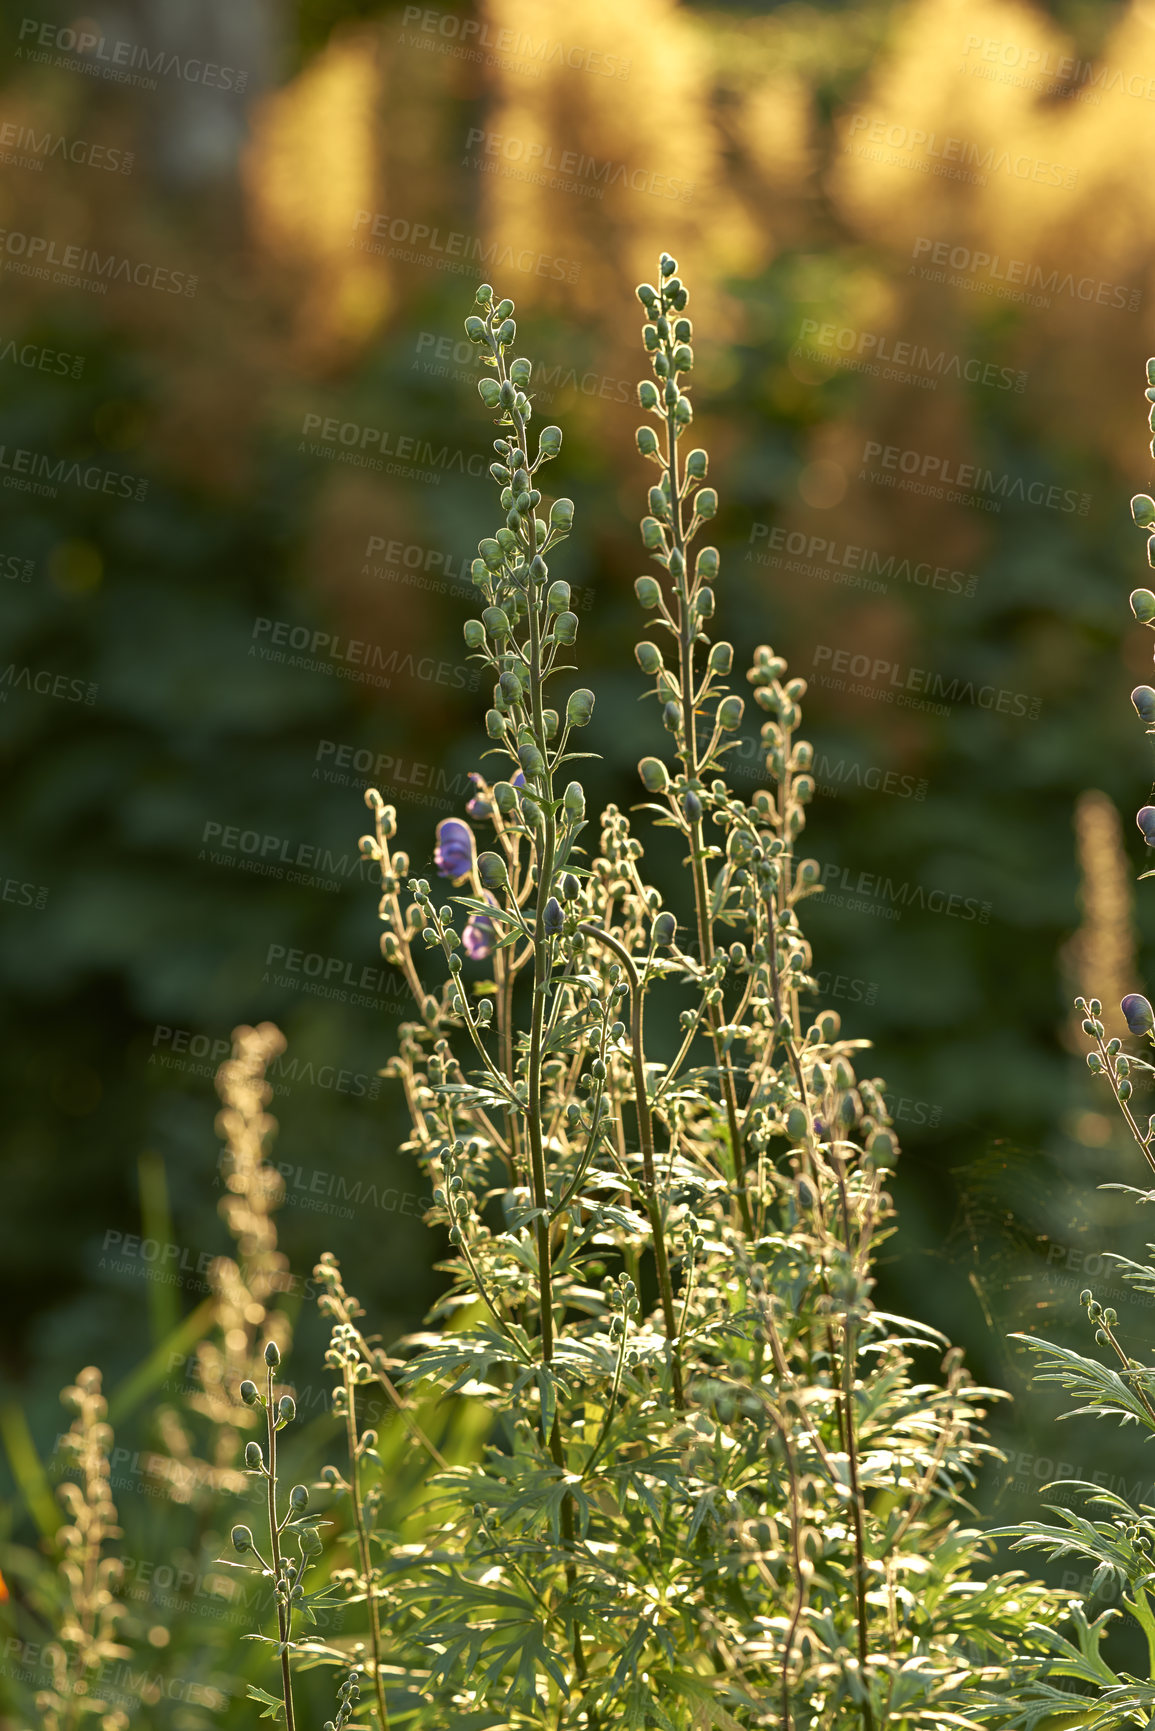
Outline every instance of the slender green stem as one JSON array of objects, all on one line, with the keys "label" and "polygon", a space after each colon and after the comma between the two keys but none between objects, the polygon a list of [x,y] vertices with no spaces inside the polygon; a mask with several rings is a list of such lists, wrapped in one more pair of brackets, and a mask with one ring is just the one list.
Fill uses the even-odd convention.
[{"label": "slender green stem", "polygon": [[271,1561],[277,1609],[283,1697],[286,1717],[286,1731],[296,1731],[289,1656],[291,1606],[286,1583],[282,1581],[280,1534],[276,1509],[277,1455],[277,1422],[273,1394],[274,1387],[273,1366],[267,1367],[266,1411],[269,1455],[267,1473],[267,1502]]},{"label": "slender green stem", "polygon": [[369,1535],[365,1524],[360,1481],[360,1440],[356,1419],[356,1383],[353,1372],[355,1362],[346,1357],[343,1368],[346,1397],[346,1423],[350,1470],[350,1488],[354,1523],[369,1614],[370,1640],[373,1662],[373,1678],[381,1731],[387,1731],[389,1723],[383,1687],[379,1613],[373,1578]]},{"label": "slender green stem", "polygon": [[647,1093],[644,1052],[643,1025],[644,991],[634,963],[627,949],[608,933],[594,924],[583,922],[579,928],[582,932],[607,946],[622,962],[630,981],[632,1029],[631,1052],[646,1198],[667,1337],[671,1344],[672,1357],[671,1366],[674,1403],[679,1411],[685,1410],[681,1354],[661,1204],[657,1191],[654,1158],[652,1115]]},{"label": "slender green stem", "polygon": [[[682,498],[674,405],[666,406],[667,464],[670,486],[671,545],[681,558],[683,575],[677,581],[679,669],[684,725],[683,758],[686,777],[693,782],[699,775],[694,684],[694,644],[698,628],[690,602],[686,539],[682,521]],[[722,1045],[723,1006],[712,1003],[707,1010],[716,1065],[719,1069],[733,1157],[735,1183],[742,1222],[747,1235],[753,1237],[753,1222],[746,1188],[744,1147],[739,1124],[736,1085],[730,1054]],[[691,863],[699,952],[703,968],[710,966],[714,943],[705,865],[701,816],[689,820]],[[667,342],[666,349],[672,369],[673,343]]]}]

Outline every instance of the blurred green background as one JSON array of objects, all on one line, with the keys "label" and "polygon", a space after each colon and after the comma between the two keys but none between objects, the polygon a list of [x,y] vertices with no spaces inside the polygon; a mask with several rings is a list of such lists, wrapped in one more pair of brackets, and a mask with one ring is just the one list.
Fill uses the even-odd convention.
[{"label": "blurred green background", "polygon": [[[237,1023],[274,1019],[289,1038],[274,1101],[287,1184],[280,1243],[301,1276],[331,1248],[387,1342],[418,1325],[439,1284],[395,1086],[376,1078],[396,1036],[397,1000],[346,983],[380,967],[374,890],[356,859],[370,782],[395,804],[415,867],[430,868],[436,820],[457,811],[486,740],[461,641],[469,557],[494,520],[486,422],[461,325],[479,279],[511,295],[542,388],[538,412],[567,436],[554,484],[578,505],[563,572],[582,592],[581,668],[597,693],[590,803],[638,798],[634,764],[655,739],[632,660],[646,471],[633,450],[640,316],[632,291],[669,249],[692,288],[698,428],[721,496],[719,622],[742,656],[767,641],[815,684],[804,707],[822,789],[806,836],[831,885],[807,918],[827,1001],[874,1046],[904,1148],[879,1298],[938,1324],[1014,1402],[995,1416],[1012,1461],[979,1488],[983,1516],[1031,1513],[1038,1483],[1064,1467],[1145,1485],[1155,1476],[1122,1434],[1065,1424],[1007,1335],[1024,1328],[1082,1341],[1081,1286],[1112,1302],[1103,1249],[1141,1250],[1142,1214],[1100,1183],[1143,1181],[1083,1067],[1069,999],[1095,989],[1111,1004],[1149,978],[1153,897],[1131,897],[1143,847],[1129,815],[1147,797],[1151,756],[1127,699],[1148,658],[1125,601],[1147,569],[1126,500],[1152,480],[1142,395],[1155,261],[1148,153],[1155,116],[1150,6],[916,0],[916,4],[743,6],[506,0],[457,9],[324,1],[172,9],[141,0],[80,19],[54,7],[5,25],[0,351],[2,876],[4,1154],[0,1262],[6,1437],[52,1449],[61,1386],[94,1361],[113,1390],[200,1299],[195,1275],[164,1285],[117,1249],[134,1233],[180,1248],[179,1269],[229,1248],[220,1217],[212,1074]],[[126,1492],[118,1506],[136,1548],[156,1513]],[[1148,1350],[1143,1312],[1114,1297],[1138,1354]],[[36,1532],[16,1490],[9,1529],[27,1547]],[[126,1447],[147,1437],[147,1403],[125,1415]],[[298,1351],[319,1355],[321,1334],[306,1304]],[[757,782],[752,719],[736,785]]]}]

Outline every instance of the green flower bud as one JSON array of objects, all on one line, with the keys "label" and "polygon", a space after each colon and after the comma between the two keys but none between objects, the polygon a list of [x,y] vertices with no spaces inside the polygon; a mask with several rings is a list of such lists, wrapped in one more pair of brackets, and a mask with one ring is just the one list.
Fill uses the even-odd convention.
[{"label": "green flower bud", "polygon": [[558,580],[551,584],[546,597],[547,608],[550,613],[559,614],[569,609],[571,596],[570,586],[566,581]]},{"label": "green flower bud", "polygon": [[636,430],[636,440],[639,453],[643,458],[651,458],[657,455],[659,448],[657,437],[653,428],[644,426]]},{"label": "green flower bud", "polygon": [[1149,358],[1146,363],[1146,368],[1148,383],[1150,386],[1155,387],[1155,358]]},{"label": "green flower bud", "polygon": [[574,511],[573,501],[567,498],[561,498],[554,501],[549,514],[549,522],[551,530],[567,533],[572,526]]},{"label": "green flower bud", "polygon": [[579,782],[573,780],[567,784],[563,797],[563,805],[567,817],[576,822],[582,820],[585,815],[585,797],[584,790]]},{"label": "green flower bud", "polygon": [[638,763],[638,773],[647,791],[656,794],[663,794],[669,787],[669,775],[666,765],[660,760],[654,757],[646,757]]},{"label": "green flower bud", "polygon": [[260,1444],[253,1439],[247,1443],[245,1451],[245,1461],[246,1469],[253,1471],[260,1471],[264,1465],[264,1458]]},{"label": "green flower bud", "polygon": [[253,1549],[253,1542],[251,1530],[245,1525],[239,1524],[233,1527],[231,1533],[231,1541],[234,1548],[239,1554],[245,1554]]},{"label": "green flower bud", "polygon": [[488,283],[483,283],[477,288],[475,297],[478,304],[484,306],[488,305],[492,299],[493,289]]},{"label": "green flower bud", "polygon": [[711,582],[715,580],[719,571],[719,555],[717,549],[711,546],[701,549],[696,557],[695,572],[698,579]]},{"label": "green flower bud", "polygon": [[635,657],[640,668],[645,674],[652,675],[656,674],[665,666],[659,646],[651,641],[644,640],[635,645]]},{"label": "green flower bud", "polygon": [[496,379],[487,376],[478,381],[478,390],[484,404],[490,410],[497,409],[501,400],[501,388]]},{"label": "green flower bud", "polygon": [[298,1484],[291,1489],[290,1496],[290,1503],[293,1509],[300,1511],[307,1507],[309,1500],[309,1493],[307,1487],[302,1484]]},{"label": "green flower bud", "polygon": [[686,475],[695,480],[702,480],[706,477],[708,466],[708,457],[706,451],[701,449],[696,449],[690,452],[686,460]]},{"label": "green flower bud", "polygon": [[464,640],[468,649],[476,652],[484,647],[486,634],[482,621],[475,619],[470,619],[465,622],[463,629]]},{"label": "green flower bud", "polygon": [[694,497],[694,508],[697,514],[705,520],[712,519],[716,514],[718,501],[716,491],[711,488],[701,488]]},{"label": "green flower bud", "polygon": [[[507,346],[515,340],[516,334],[516,325],[514,320],[507,318],[501,322],[495,333],[498,341],[502,346]],[[507,381],[509,385],[509,393],[515,393],[516,388],[513,383]],[[505,387],[503,387],[503,397],[505,393]],[[511,405],[513,400],[511,395]]]},{"label": "green flower bud", "polygon": [[486,608],[482,615],[482,621],[487,634],[497,639],[503,639],[510,634],[511,626],[508,616],[502,608],[495,605]]},{"label": "green flower bud", "polygon": [[648,307],[659,300],[658,293],[649,282],[638,285],[635,292],[638,298],[644,306]]},{"label": "green flower bud", "polygon": [[488,737],[496,741],[503,740],[505,735],[505,718],[497,708],[489,708],[486,713],[486,728]]},{"label": "green flower bud", "polygon": [[264,1363],[270,1368],[275,1369],[279,1366],[281,1354],[274,1340],[269,1340],[266,1344],[264,1351]]},{"label": "green flower bud", "polygon": [[506,863],[502,857],[491,851],[485,851],[478,857],[477,866],[480,881],[484,888],[495,891],[504,887],[508,881]]},{"label": "green flower bud", "polygon": [[648,575],[644,575],[637,578],[634,585],[637,598],[642,607],[648,610],[658,606],[661,599],[661,588],[656,579]]},{"label": "green flower bud", "polygon": [[317,1531],[311,1527],[301,1527],[297,1533],[298,1542],[302,1557],[318,1556],[323,1551],[323,1543]]},{"label": "green flower bud", "polygon": [[727,731],[732,731],[740,726],[744,712],[744,701],[740,696],[730,695],[723,699],[718,708],[717,715],[718,724]]},{"label": "green flower bud", "polygon": [[246,1405],[252,1406],[258,1404],[259,1394],[256,1383],[246,1378],[240,1385],[239,1393],[242,1400]]},{"label": "green flower bud", "polygon": [[693,369],[693,353],[691,347],[686,344],[680,344],[674,349],[673,362],[675,369],[681,372],[687,372]]},{"label": "green flower bud", "polygon": [[494,316],[497,321],[503,321],[508,319],[515,309],[513,300],[507,298],[503,298],[494,309]]},{"label": "green flower bud", "polygon": [[488,579],[489,573],[484,561],[477,557],[471,564],[471,577],[475,586],[483,587]]},{"label": "green flower bud", "polygon": [[656,518],[648,516],[641,521],[641,532],[644,545],[650,551],[657,551],[661,549],[664,543],[662,527]]},{"label": "green flower bud", "polygon": [[821,874],[818,861],[811,859],[806,859],[799,863],[796,873],[796,882],[805,886],[811,886],[818,882]]},{"label": "green flower bud", "polygon": [[504,562],[504,555],[502,547],[497,540],[491,537],[482,540],[479,544],[478,550],[486,568],[491,572],[496,573],[500,571]]},{"label": "green flower bud", "polygon": [[543,712],[543,728],[547,741],[552,740],[556,735],[559,723],[558,712],[552,708],[545,708]]},{"label": "green flower bud", "polygon": [[870,1136],[866,1144],[866,1150],[873,1158],[888,1161],[895,1157],[897,1149],[893,1135],[887,1129],[876,1129]]},{"label": "green flower bud", "polygon": [[680,426],[687,426],[692,422],[693,416],[692,406],[689,399],[683,395],[679,395],[674,406],[674,420]]},{"label": "green flower bud", "polygon": [[554,635],[557,642],[564,645],[570,645],[575,642],[578,633],[579,623],[577,615],[570,611],[564,611],[557,616],[554,627]]},{"label": "green flower bud", "polygon": [[1132,592],[1130,598],[1130,606],[1134,617],[1141,623],[1150,623],[1155,621],[1155,595],[1150,590],[1141,588]]},{"label": "green flower bud", "polygon": [[711,646],[708,658],[708,666],[711,671],[717,674],[726,675],[730,673],[733,662],[733,646],[727,641],[718,641]]},{"label": "green flower bud", "polygon": [[715,600],[714,591],[708,587],[699,588],[694,601],[695,610],[701,617],[709,617],[713,615],[715,608]]},{"label": "green flower bud", "polygon": [[588,724],[592,716],[595,700],[593,692],[587,688],[579,688],[571,693],[567,702],[566,715],[567,724],[571,727],[583,727]]},{"label": "green flower bud", "polygon": [[562,446],[562,432],[558,427],[551,425],[542,429],[538,438],[538,448],[539,456],[543,456],[547,459],[551,459],[557,456]]},{"label": "green flower bud", "polygon": [[465,329],[470,341],[476,344],[484,343],[487,339],[487,333],[484,321],[476,315],[471,315],[465,319]]},{"label": "green flower bud", "polygon": [[562,873],[560,884],[562,894],[567,901],[574,901],[580,894],[581,886],[578,878],[571,872]]},{"label": "green flower bud", "polygon": [[657,946],[667,947],[673,943],[676,935],[677,923],[673,913],[664,910],[656,916],[651,929],[652,942]]},{"label": "green flower bud", "polygon": [[509,371],[510,381],[520,390],[524,390],[529,385],[532,373],[532,364],[530,360],[520,356],[512,362]]},{"label": "green flower bud", "polygon": [[509,817],[518,809],[518,797],[516,789],[507,781],[500,781],[494,785],[494,799],[498,809],[502,816]]},{"label": "green flower bud", "polygon": [[285,1423],[291,1422],[296,1417],[296,1409],[294,1397],[286,1394],[281,1397],[278,1403],[278,1419]]},{"label": "green flower bud", "polygon": [[528,779],[535,779],[543,775],[545,771],[545,761],[537,745],[531,740],[517,746],[517,755],[523,771]]},{"label": "green flower bud", "polygon": [[662,713],[663,724],[668,731],[676,732],[681,724],[682,720],[682,709],[680,703],[671,699],[665,703]]},{"label": "green flower bud", "polygon": [[659,397],[657,388],[652,380],[643,380],[638,387],[638,398],[640,406],[647,411],[651,411],[657,408],[659,404]]},{"label": "green flower bud", "polygon": [[1155,689],[1149,686],[1142,685],[1135,688],[1131,694],[1131,700],[1139,718],[1148,723],[1155,723]]}]

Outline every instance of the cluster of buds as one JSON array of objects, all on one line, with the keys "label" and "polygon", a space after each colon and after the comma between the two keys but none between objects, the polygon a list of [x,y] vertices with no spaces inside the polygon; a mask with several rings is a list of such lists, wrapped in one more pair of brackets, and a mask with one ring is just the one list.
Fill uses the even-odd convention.
[{"label": "cluster of buds", "polygon": [[343,1731],[349,1724],[357,1708],[360,1696],[359,1675],[354,1669],[348,1673],[338,1692],[338,1711],[335,1719],[325,1721],[322,1731]]},{"label": "cluster of buds", "polygon": [[440,1158],[445,1183],[434,1191],[434,1204],[446,1210],[452,1222],[449,1233],[450,1242],[456,1246],[463,1244],[471,1213],[471,1205],[464,1178],[459,1170],[459,1164],[465,1153],[465,1144],[457,1140],[441,1149]]}]

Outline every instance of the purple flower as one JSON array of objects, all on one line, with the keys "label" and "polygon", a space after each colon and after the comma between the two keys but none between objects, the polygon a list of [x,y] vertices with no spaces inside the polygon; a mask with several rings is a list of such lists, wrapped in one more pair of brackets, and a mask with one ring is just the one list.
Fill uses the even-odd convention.
[{"label": "purple flower", "polygon": [[469,877],[472,871],[474,858],[474,840],[472,831],[462,819],[448,818],[440,821],[437,827],[437,842],[434,855],[435,863],[439,874],[459,884]]},{"label": "purple flower", "polygon": [[489,817],[492,811],[491,804],[482,791],[486,786],[484,777],[478,772],[468,772],[468,778],[478,790],[467,803],[466,808],[467,813],[471,818],[478,819]]},{"label": "purple flower", "polygon": [[[496,931],[493,921],[485,913],[475,913],[470,916],[463,933],[463,946],[468,956],[474,960],[483,960],[492,953],[496,942]],[[496,899],[490,892],[484,891],[486,900],[496,906]]]},{"label": "purple flower", "polygon": [[1121,1001],[1120,1008],[1131,1033],[1135,1035],[1150,1034],[1155,1026],[1155,1014],[1149,1001],[1142,995],[1133,993],[1125,996]]}]

